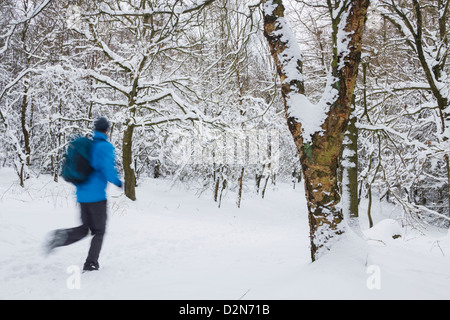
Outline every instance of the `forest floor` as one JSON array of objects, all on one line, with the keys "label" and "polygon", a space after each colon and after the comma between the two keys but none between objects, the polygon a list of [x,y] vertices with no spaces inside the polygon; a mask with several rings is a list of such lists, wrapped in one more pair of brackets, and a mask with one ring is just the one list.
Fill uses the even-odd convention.
[{"label": "forest floor", "polygon": [[[194,188],[187,189],[179,185],[172,186],[171,181],[148,179],[143,181],[137,190],[137,202],[128,201],[115,186],[109,187],[109,212],[107,232],[100,260],[100,271],[79,274],[91,241],[87,238],[70,246],[57,249],[47,258],[42,249],[45,236],[53,229],[79,226],[79,209],[75,202],[73,187],[65,182],[55,183],[47,176],[27,180],[25,189],[20,187],[12,170],[0,168],[0,299],[103,299],[226,300],[249,299],[253,300],[346,299],[450,299],[450,238],[447,231],[425,226],[413,229],[400,227],[401,210],[387,203],[376,203],[373,209],[376,226],[367,231],[367,220],[362,213],[360,221],[365,240],[349,231],[330,252],[314,263],[310,262],[309,243],[309,229],[303,188],[299,184],[295,190],[290,183],[282,183],[270,187],[264,199],[252,191],[245,192],[240,210],[236,205],[236,195],[231,192],[226,194],[220,210],[208,191],[200,195]],[[399,233],[401,237],[394,240],[391,235]],[[364,202],[360,211],[365,213]]]}]

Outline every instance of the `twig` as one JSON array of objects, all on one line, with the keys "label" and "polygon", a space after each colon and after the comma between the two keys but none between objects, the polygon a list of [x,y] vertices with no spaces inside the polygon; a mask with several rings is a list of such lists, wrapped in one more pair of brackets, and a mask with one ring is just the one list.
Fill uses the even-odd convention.
[{"label": "twig", "polygon": [[431,245],[430,252],[431,252],[434,246],[437,245],[437,246],[440,250],[444,257],[445,255],[439,243],[441,242],[439,240],[435,240],[437,241],[434,241],[432,247]]},{"label": "twig", "polygon": [[247,294],[251,289],[249,289],[237,300],[242,300]]},{"label": "twig", "polygon": [[5,191],[2,195],[0,199],[0,200],[4,200],[3,199],[5,195],[16,183],[15,182],[11,184]]}]

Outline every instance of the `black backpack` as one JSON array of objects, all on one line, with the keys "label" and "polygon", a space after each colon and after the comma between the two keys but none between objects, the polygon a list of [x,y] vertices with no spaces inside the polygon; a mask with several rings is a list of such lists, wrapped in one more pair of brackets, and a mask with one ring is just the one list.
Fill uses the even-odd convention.
[{"label": "black backpack", "polygon": [[60,176],[66,181],[75,184],[79,184],[84,182],[88,179],[90,174],[94,171],[90,163],[91,151],[93,140],[90,138],[82,136],[78,136],[73,139],[68,145],[64,154],[62,163],[61,167]]}]

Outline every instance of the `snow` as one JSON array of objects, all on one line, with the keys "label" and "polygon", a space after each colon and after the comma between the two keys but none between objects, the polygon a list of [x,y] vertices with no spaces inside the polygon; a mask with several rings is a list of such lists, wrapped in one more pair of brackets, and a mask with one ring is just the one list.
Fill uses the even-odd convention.
[{"label": "snow", "polygon": [[126,9],[120,10],[111,10],[109,6],[103,3],[100,5],[99,12],[114,16],[124,16],[147,15],[152,15],[157,13],[162,14],[175,14],[179,15],[193,10],[199,7],[204,6],[207,1],[205,0],[199,1],[186,1],[180,5],[176,5],[178,1],[172,4],[170,3],[164,6],[156,7],[149,9],[134,10],[129,8],[129,4],[125,2],[120,2],[120,5]]},{"label": "snow", "polygon": [[272,15],[276,9],[278,7],[272,2],[274,1],[265,1],[263,4],[263,10],[266,15]]},{"label": "snow", "polygon": [[[316,105],[310,102],[304,94],[296,92],[291,92],[286,97],[286,102],[288,109],[288,115],[293,118],[302,125],[303,139],[303,143],[311,143],[313,135],[317,132],[323,131],[321,127],[326,118],[326,112],[329,108],[323,102]],[[282,69],[282,73],[285,77],[283,80],[283,84],[295,81],[303,82],[304,78],[299,64],[302,60],[302,53],[295,35],[284,17],[278,17],[276,21],[276,27],[271,36],[279,36],[285,47],[281,54],[278,55]],[[263,7],[265,15],[270,16],[276,9],[278,5],[271,1],[266,1]]]},{"label": "snow", "polygon": [[[42,243],[50,230],[77,226],[79,219],[72,186],[64,182],[54,183],[50,177],[44,175],[26,181],[26,189],[19,188],[14,172],[10,169],[0,168],[0,299],[196,299],[201,300],[240,299],[450,299],[450,238],[446,232],[430,229],[424,234],[401,227],[397,218],[399,209],[382,203],[373,204],[374,229],[367,230],[367,219],[361,214],[360,223],[368,240],[364,240],[350,232],[315,263],[310,262],[308,221],[303,189],[280,183],[267,193],[264,200],[250,192],[244,193],[241,210],[236,207],[234,193],[230,191],[219,210],[209,194],[198,196],[196,192],[177,185],[172,187],[171,181],[148,179],[140,183],[137,202],[128,201],[114,186],[108,189],[109,199],[108,229],[100,259],[100,271],[81,275],[77,282],[72,280],[78,269],[83,264],[90,242],[88,238],[70,246],[57,249],[55,253],[47,257],[42,254]],[[401,238],[393,239],[391,235],[401,233]]]},{"label": "snow", "polygon": [[317,132],[323,131],[321,128],[321,126],[324,122],[326,118],[326,109],[324,103],[320,103],[316,105],[311,103],[305,95],[301,94],[295,94],[293,93],[289,95],[287,100],[290,106],[289,111],[289,116],[294,117],[297,122],[301,123],[302,127],[303,135],[303,139],[304,143],[311,143],[313,135]]},{"label": "snow", "polygon": [[365,234],[369,239],[375,239],[379,241],[391,241],[397,236],[402,236],[403,232],[401,227],[399,223],[395,220],[391,219],[384,219],[377,224],[372,228],[366,231]]}]

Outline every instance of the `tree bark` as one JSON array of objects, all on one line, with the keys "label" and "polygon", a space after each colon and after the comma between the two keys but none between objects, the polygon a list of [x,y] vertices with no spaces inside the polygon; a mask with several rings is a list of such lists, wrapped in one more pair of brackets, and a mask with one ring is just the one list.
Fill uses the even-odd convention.
[{"label": "tree bark", "polygon": [[[437,83],[442,81],[442,74],[448,54],[446,54],[440,57],[441,63],[437,63],[430,71],[429,63],[425,54],[423,35],[423,29],[425,28],[423,24],[422,9],[418,0],[413,0],[413,3],[416,14],[417,24],[417,33],[414,34],[414,40],[419,58],[419,60],[425,73],[432,92],[437,101],[441,120],[442,130],[442,137],[441,142],[446,146],[450,138],[446,135],[450,133],[449,122],[450,124],[450,104],[448,99],[438,87]],[[440,40],[448,47],[448,36],[446,30],[450,0],[445,3],[438,1],[438,5],[440,13],[439,25],[440,27]],[[444,158],[446,164],[448,189],[448,201],[449,209],[448,214],[450,217],[450,165],[449,156],[447,153]]]},{"label": "tree bark", "polygon": [[358,129],[356,125],[357,119],[353,112],[355,110],[353,109],[345,136],[344,151],[342,159],[344,162],[342,168],[345,179],[341,182],[345,184],[343,194],[346,198],[346,206],[343,210],[348,210],[350,219],[349,224],[356,227],[359,214],[358,177]]},{"label": "tree bark", "polygon": [[[450,159],[449,155],[445,155],[446,166],[447,172],[447,194],[449,211],[448,213],[450,218]],[[450,220],[449,222],[449,228],[450,226]]]},{"label": "tree bark", "polygon": [[31,154],[30,139],[30,135],[26,122],[27,115],[28,97],[28,87],[26,87],[25,90],[24,94],[22,98],[21,115],[21,127],[24,140],[24,148],[26,157],[25,164],[26,166],[30,166],[31,162]]},{"label": "tree bark", "polygon": [[368,204],[368,208],[367,213],[369,221],[369,228],[372,228],[374,226],[371,212],[372,206],[372,187],[371,183],[368,187],[368,200],[369,198]]},{"label": "tree bark", "polygon": [[[31,163],[31,155],[30,138],[30,134],[26,122],[27,118],[28,100],[29,80],[29,76],[28,74],[24,83],[24,91],[22,99],[21,112],[21,126],[24,142],[25,162],[22,166],[21,171],[21,185],[23,184],[24,176],[28,170],[25,170],[24,166],[29,167]],[[28,50],[26,40],[27,42],[27,34],[29,22],[25,22],[21,38],[23,51],[27,55]],[[30,68],[31,62],[31,58],[28,56],[26,56],[26,66]],[[24,3],[26,11],[28,3]]]},{"label": "tree bark", "polygon": [[238,180],[239,186],[238,196],[238,200],[237,203],[239,209],[241,205],[242,195],[243,185],[243,181],[245,169],[243,166],[242,169],[241,174]]},{"label": "tree bark", "polygon": [[[284,8],[282,0],[263,0],[264,20],[264,33],[269,45],[282,85],[281,89],[286,111],[288,126],[298,150],[304,177],[310,227],[311,257],[313,262],[324,252],[330,249],[333,239],[344,233],[342,211],[339,206],[340,202],[340,196],[338,184],[338,168],[344,134],[348,124],[351,108],[352,97],[361,56],[361,50],[363,29],[370,0],[353,0],[345,1],[343,8],[347,11],[346,19],[343,23],[333,22],[334,33],[345,31],[348,36],[347,52],[345,54],[337,50],[337,34],[333,34],[333,41],[335,47],[331,73],[334,80],[331,87],[339,93],[334,101],[329,104],[326,118],[322,126],[322,130],[315,133],[310,142],[304,143],[304,138],[302,132],[302,124],[290,113],[288,99],[291,94],[305,94],[305,89],[302,77],[290,78],[283,63],[288,63],[292,66],[292,61],[287,61],[288,49],[292,50],[294,39],[287,37],[283,34],[287,24],[284,18]],[[297,71],[302,75],[302,62],[299,56],[296,65]]]},{"label": "tree bark", "polygon": [[136,179],[135,172],[132,166],[133,165],[132,152],[132,143],[133,139],[134,125],[128,124],[123,136],[123,142],[122,146],[123,156],[124,183],[124,191],[126,196],[130,199],[134,201],[136,200],[136,195],[135,191],[136,183]]}]

